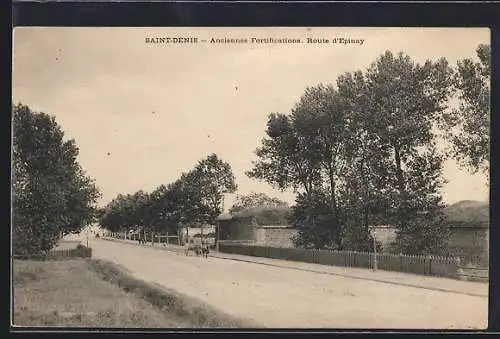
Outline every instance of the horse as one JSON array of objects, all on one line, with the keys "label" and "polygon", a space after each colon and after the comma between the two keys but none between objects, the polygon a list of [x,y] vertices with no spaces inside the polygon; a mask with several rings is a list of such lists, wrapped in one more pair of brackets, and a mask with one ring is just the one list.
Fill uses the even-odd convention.
[{"label": "horse", "polygon": [[209,251],[210,253],[208,244],[203,244],[201,248],[201,252],[203,256],[203,257],[207,259],[208,257]]},{"label": "horse", "polygon": [[202,249],[200,245],[198,244],[188,244],[185,250],[185,255],[188,256],[190,251],[191,251],[197,256],[198,256],[202,253]]}]

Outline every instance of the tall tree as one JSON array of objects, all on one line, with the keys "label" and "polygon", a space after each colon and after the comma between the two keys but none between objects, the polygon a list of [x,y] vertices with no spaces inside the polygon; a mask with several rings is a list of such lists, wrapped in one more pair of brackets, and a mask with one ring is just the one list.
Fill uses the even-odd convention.
[{"label": "tall tree", "polygon": [[95,204],[100,194],[92,178],[88,177],[77,161],[78,149],[73,139],[65,141],[63,132],[54,118],[44,113],[32,112],[29,107],[19,103],[13,110],[13,183],[12,187],[13,195],[13,249],[15,253],[34,253],[48,250],[54,246],[60,235],[77,232],[95,220],[96,212]]},{"label": "tall tree", "polygon": [[[433,131],[436,123],[442,116],[451,93],[451,77],[452,71],[444,58],[435,62],[427,61],[422,65],[414,63],[409,56],[399,53],[396,57],[390,52],[386,52],[366,71],[367,92],[368,103],[363,108],[369,122],[366,126],[368,133],[374,135],[384,151],[388,150],[390,154],[391,164],[387,171],[389,186],[393,189],[387,193],[393,203],[390,207],[395,212],[393,219],[398,229],[398,242],[406,253],[420,253],[431,250],[417,240],[429,236],[429,231],[434,238],[439,240],[433,250],[437,251],[442,248],[446,237],[446,231],[441,222],[441,213],[442,205],[439,190],[445,181],[442,177],[443,156],[438,153],[436,146],[436,136]],[[417,220],[424,215],[433,226],[425,229],[419,227]]]},{"label": "tall tree", "polygon": [[321,85],[307,88],[289,115],[277,114],[270,115],[266,132],[268,137],[262,141],[262,146],[255,151],[259,159],[254,162],[254,168],[247,173],[250,177],[264,180],[281,189],[291,188],[298,193],[297,205],[294,209],[294,224],[300,230],[297,244],[312,245],[320,247],[327,246],[341,247],[342,239],[342,208],[339,197],[343,183],[343,172],[346,165],[345,159],[346,141],[349,137],[347,119],[342,100],[332,85]]},{"label": "tall tree", "polygon": [[[340,195],[345,184],[344,175],[347,168],[346,154],[351,136],[349,129],[351,120],[343,99],[331,84],[327,86],[321,84],[314,87],[307,88],[290,114],[299,139],[303,140],[302,146],[312,163],[318,163],[321,183],[316,185],[315,196],[319,197],[325,194],[328,198],[326,204],[329,208],[326,219],[332,230],[331,235],[335,240],[337,249],[342,247],[342,234],[344,227],[342,199]],[[319,191],[323,193],[318,195]]]},{"label": "tall tree", "polygon": [[153,228],[157,231],[175,233],[177,229],[177,224],[178,220],[175,219],[175,214],[177,211],[178,205],[176,202],[177,197],[174,196],[175,190],[172,189],[172,184],[167,186],[161,185],[154,190],[150,195],[150,206],[149,204],[151,221]]},{"label": "tall tree", "polygon": [[369,98],[368,85],[362,71],[352,73],[346,73],[338,77],[337,82],[338,94],[343,101],[344,114],[347,118],[346,127],[349,138],[345,139],[345,151],[343,155],[345,164],[342,174],[344,184],[339,195],[341,197],[344,208],[344,226],[345,230],[343,247],[346,249],[368,251],[373,250],[373,240],[371,236],[369,226],[386,222],[384,215],[386,213],[388,204],[387,193],[390,189],[388,180],[389,176],[388,170],[391,166],[389,147],[383,143],[377,135],[370,132],[371,120],[366,113],[369,106]]},{"label": "tall tree", "polygon": [[223,194],[233,193],[237,190],[237,186],[235,182],[235,178],[229,163],[225,162],[215,154],[211,154],[204,159],[198,162],[193,171],[190,172],[187,177],[188,182],[196,188],[198,195],[194,195],[195,198],[199,198],[200,211],[209,217],[206,222],[214,223],[215,219],[222,211]]},{"label": "tall tree", "polygon": [[153,224],[154,219],[153,210],[151,204],[152,202],[148,193],[143,191],[144,190],[139,190],[130,196],[131,204],[131,209],[132,219],[131,226],[138,227],[144,231],[151,230],[157,226]]},{"label": "tall tree", "polygon": [[454,78],[454,86],[458,93],[459,108],[453,110],[444,117],[444,129],[448,131],[446,137],[451,143],[451,155],[463,166],[473,173],[482,172],[488,174],[489,166],[490,105],[491,51],[489,45],[482,44],[477,47],[476,51],[478,62],[468,58],[457,62],[457,71]]},{"label": "tall tree", "polygon": [[261,141],[261,146],[255,150],[258,160],[252,162],[253,168],[245,173],[246,175],[255,179],[262,180],[279,189],[283,190],[291,188],[296,192],[302,192],[307,195],[313,194],[314,189],[320,182],[321,177],[320,170],[320,161],[315,154],[310,153],[310,148],[307,147],[306,140],[298,135],[293,121],[290,116],[283,114],[271,113],[268,117],[266,135],[268,136]]}]

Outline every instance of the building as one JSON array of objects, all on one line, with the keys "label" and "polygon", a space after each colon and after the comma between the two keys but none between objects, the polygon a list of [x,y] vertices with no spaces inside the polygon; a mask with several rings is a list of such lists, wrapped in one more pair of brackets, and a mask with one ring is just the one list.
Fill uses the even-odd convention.
[{"label": "building", "polygon": [[[250,242],[256,245],[261,245],[277,247],[294,247],[292,239],[297,234],[298,230],[292,227],[288,222],[289,208],[279,208],[271,207],[263,208],[259,207],[233,214],[221,214],[217,220],[217,238],[223,241],[231,241]],[[468,201],[464,201],[452,205],[444,209],[449,221],[450,237],[448,245],[448,251],[451,255],[464,258],[464,265],[472,263],[483,266],[489,263],[489,209],[488,204]],[[397,230],[391,225],[380,225],[375,227],[377,241],[381,243],[383,248],[388,249],[395,239]]]},{"label": "building", "polygon": [[222,214],[217,219],[217,236],[220,241],[232,241],[249,242],[257,245],[261,245],[277,247],[293,247],[293,237],[297,234],[297,230],[292,227],[288,222],[287,217],[291,209],[284,207],[274,207],[260,207],[252,208],[233,214]]}]

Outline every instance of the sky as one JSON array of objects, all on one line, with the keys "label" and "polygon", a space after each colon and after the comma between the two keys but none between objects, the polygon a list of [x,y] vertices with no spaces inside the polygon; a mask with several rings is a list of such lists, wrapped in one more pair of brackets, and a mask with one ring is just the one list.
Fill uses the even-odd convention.
[{"label": "sky", "polygon": [[[168,184],[178,179],[182,172],[192,169],[197,162],[213,152],[229,163],[235,175],[239,194],[262,192],[293,204],[294,192],[278,192],[265,183],[250,179],[243,173],[251,168],[255,150],[264,136],[268,114],[272,112],[289,113],[308,86],[334,82],[341,73],[365,69],[387,50],[406,53],[419,63],[444,57],[454,66],[459,59],[474,57],[477,44],[490,42],[490,30],[478,28],[204,28],[16,27],[13,39],[13,102],[26,104],[33,110],[54,115],[68,138],[74,138],[80,149],[78,160],[87,173],[94,178],[103,195],[99,204],[105,204],[120,193],[132,193],[138,190],[152,191],[161,184]],[[444,175],[448,182],[441,191],[445,202],[452,203],[462,200],[488,200],[489,192],[484,176],[471,174],[459,167],[454,160],[445,162]],[[244,43],[210,43],[210,38],[262,38],[329,39],[329,43],[262,44]],[[189,37],[198,39],[198,43],[146,43],[146,37]],[[231,207],[235,194],[226,196],[224,209]],[[333,38],[353,39],[355,43],[332,43]]]}]

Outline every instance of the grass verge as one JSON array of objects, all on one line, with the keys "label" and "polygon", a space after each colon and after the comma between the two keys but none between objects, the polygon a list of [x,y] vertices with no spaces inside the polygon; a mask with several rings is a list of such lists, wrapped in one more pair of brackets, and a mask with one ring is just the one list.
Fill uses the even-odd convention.
[{"label": "grass verge", "polygon": [[155,284],[149,283],[135,278],[122,268],[111,262],[100,260],[93,260],[88,263],[92,270],[98,274],[103,279],[117,285],[126,292],[130,293],[143,300],[147,301],[156,307],[167,313],[186,320],[195,327],[200,328],[253,328],[257,327],[254,323],[248,320],[241,319],[234,317],[199,300],[182,294],[174,290]]},{"label": "grass verge", "polygon": [[217,311],[199,301],[179,295],[172,291],[167,291],[158,286],[154,286],[140,280],[135,279],[123,269],[110,262],[96,260],[76,259],[60,261],[40,261],[14,260],[13,265],[13,325],[18,326],[92,327],[154,328],[240,327],[251,327],[248,324]]}]

